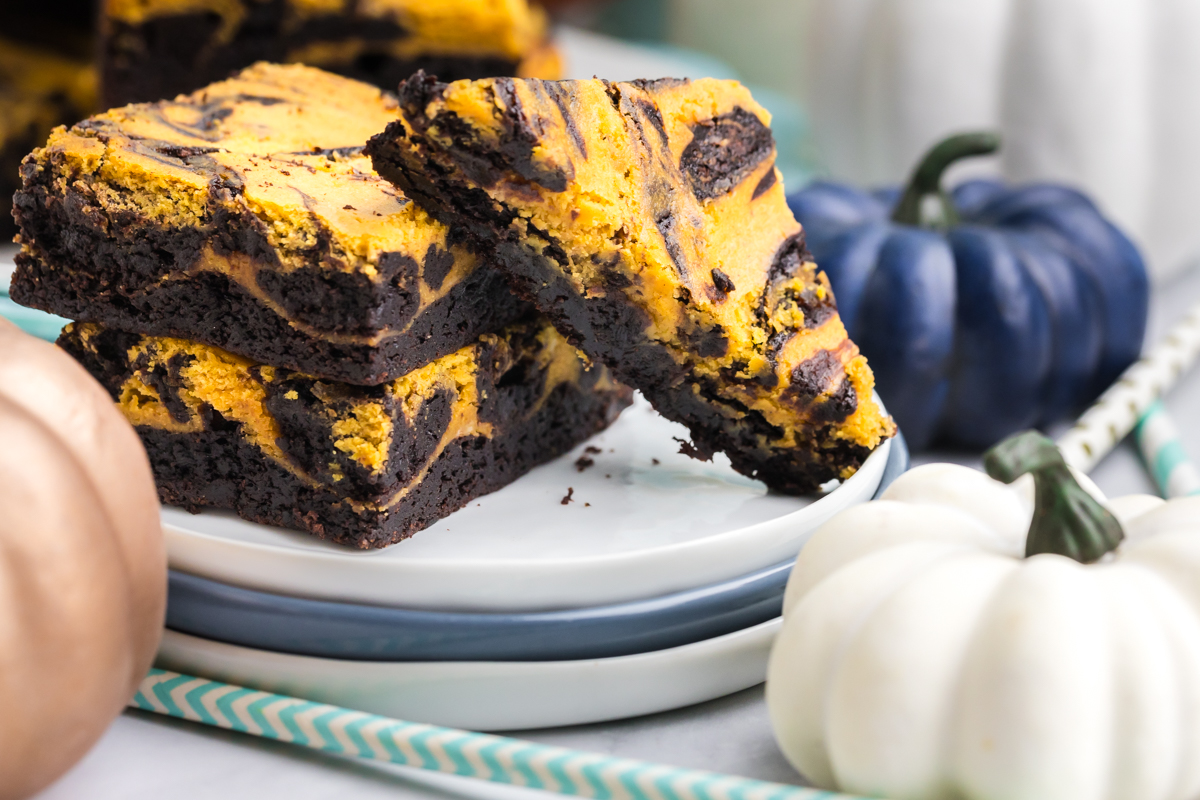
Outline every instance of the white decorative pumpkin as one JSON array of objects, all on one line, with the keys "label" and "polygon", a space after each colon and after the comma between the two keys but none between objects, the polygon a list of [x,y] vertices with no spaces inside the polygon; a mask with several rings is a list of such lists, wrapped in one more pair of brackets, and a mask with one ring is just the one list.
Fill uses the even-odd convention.
[{"label": "white decorative pumpkin", "polygon": [[801,46],[808,58],[802,81],[819,145],[834,176],[869,185],[900,182],[921,153],[950,133],[993,128],[1003,136],[1002,173],[1014,181],[1049,180],[1080,186],[1146,250],[1153,275],[1165,278],[1200,254],[1200,104],[1200,4],[1192,0],[803,0],[808,14]]},{"label": "white decorative pumpkin", "polygon": [[[1138,495],[1112,501],[1107,512],[1073,483],[1060,459],[1055,467],[1039,468],[1036,515],[1028,479],[1010,487],[973,470],[944,463],[919,467],[900,477],[878,501],[847,510],[819,529],[801,553],[786,592],[783,628],[774,646],[768,671],[767,700],[778,743],[795,768],[819,786],[894,800],[952,798],[979,800],[1182,800],[1200,797],[1200,497],[1170,501]],[[1104,518],[1108,538],[1080,536],[1080,529],[1097,530],[1089,515]],[[1089,564],[1047,551],[1072,549],[1082,541]]]}]

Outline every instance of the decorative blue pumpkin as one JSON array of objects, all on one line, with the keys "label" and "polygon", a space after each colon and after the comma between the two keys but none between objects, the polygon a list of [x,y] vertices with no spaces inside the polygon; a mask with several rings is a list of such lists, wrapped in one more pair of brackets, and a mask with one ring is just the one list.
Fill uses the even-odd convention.
[{"label": "decorative blue pumpkin", "polygon": [[935,442],[981,450],[1017,431],[1062,420],[1098,396],[1140,353],[1147,317],[1149,288],[1145,265],[1135,246],[1081,193],[1063,186],[1043,184],[1008,186],[994,180],[971,180],[947,194],[939,187],[945,168],[962,158],[994,152],[1000,143],[992,134],[963,134],[944,141],[926,154],[903,193],[896,189],[872,192],[828,182],[817,182],[790,196],[789,203],[804,228],[809,249],[830,280],[848,331],[872,364],[880,394],[915,450]]}]

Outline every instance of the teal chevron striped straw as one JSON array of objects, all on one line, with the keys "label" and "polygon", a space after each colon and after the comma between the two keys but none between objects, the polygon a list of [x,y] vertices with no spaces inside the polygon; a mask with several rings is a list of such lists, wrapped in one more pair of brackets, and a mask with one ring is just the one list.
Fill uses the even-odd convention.
[{"label": "teal chevron striped straw", "polygon": [[1200,471],[1188,457],[1177,428],[1160,401],[1155,401],[1140,419],[1134,432],[1136,442],[1147,467],[1163,497],[1168,499],[1189,496],[1200,495]]},{"label": "teal chevron striped straw", "polygon": [[598,800],[854,800],[848,796],[812,789],[546,746],[521,740],[409,722],[153,668],[142,682],[129,707],[326,752]]},{"label": "teal chevron striped straw", "polygon": [[30,334],[52,342],[56,340],[62,328],[69,321],[54,315],[20,306],[9,298],[8,293],[10,276],[6,267],[0,264],[0,316],[8,319]]}]

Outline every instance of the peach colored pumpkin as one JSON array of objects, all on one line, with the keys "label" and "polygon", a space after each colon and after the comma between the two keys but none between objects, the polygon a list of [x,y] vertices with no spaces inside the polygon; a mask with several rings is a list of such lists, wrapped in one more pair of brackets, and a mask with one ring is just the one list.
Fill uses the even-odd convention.
[{"label": "peach colored pumpkin", "polygon": [[135,434],[100,385],[65,353],[0,319],[0,799],[26,797],[51,782],[83,756],[123,708],[153,660],[163,623],[166,586],[166,561],[156,493],[147,458]]}]

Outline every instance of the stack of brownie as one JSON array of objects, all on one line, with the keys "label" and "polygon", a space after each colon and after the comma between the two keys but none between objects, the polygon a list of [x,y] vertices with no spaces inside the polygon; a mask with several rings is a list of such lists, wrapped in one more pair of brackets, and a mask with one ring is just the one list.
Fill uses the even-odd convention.
[{"label": "stack of brownie", "polygon": [[176,101],[122,107],[57,131],[22,164],[22,187],[14,199],[21,248],[10,291],[14,301],[74,319],[59,342],[105,384],[146,443],[164,502],[194,509],[204,506],[233,509],[246,519],[303,530],[337,542],[365,548],[392,544],[561,453],[609,424],[629,401],[629,390],[613,382],[604,366],[590,366],[547,320],[508,291],[502,274],[455,240],[452,231],[375,173],[361,146],[397,118],[395,99],[371,86],[308,67],[260,64]]}]

